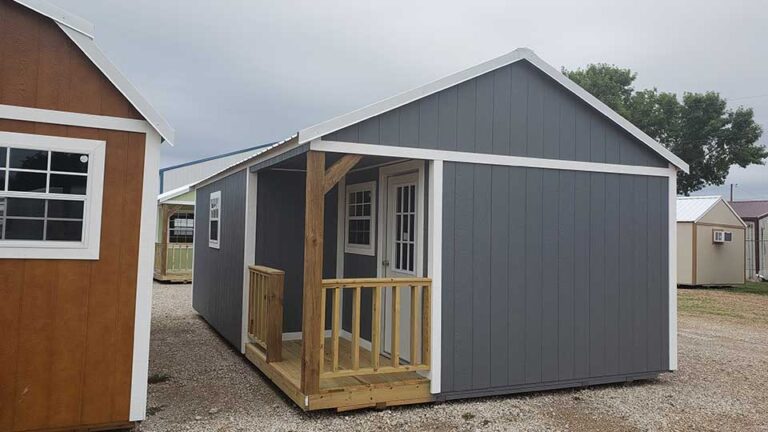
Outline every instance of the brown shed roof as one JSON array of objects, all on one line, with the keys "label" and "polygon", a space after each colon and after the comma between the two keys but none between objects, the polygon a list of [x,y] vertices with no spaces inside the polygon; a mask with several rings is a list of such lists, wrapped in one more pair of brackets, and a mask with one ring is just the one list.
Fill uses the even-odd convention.
[{"label": "brown shed roof", "polygon": [[741,218],[745,219],[749,218],[750,219],[761,218],[768,215],[768,200],[755,200],[753,201],[738,201],[730,202],[731,205]]}]

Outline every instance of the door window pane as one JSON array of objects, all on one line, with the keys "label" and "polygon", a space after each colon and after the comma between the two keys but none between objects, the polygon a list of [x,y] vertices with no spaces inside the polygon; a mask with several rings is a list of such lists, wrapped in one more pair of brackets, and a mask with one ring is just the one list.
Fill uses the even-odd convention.
[{"label": "door window pane", "polygon": [[11,171],[7,174],[9,175],[8,186],[9,191],[34,192],[39,192],[46,193],[46,184],[47,174],[43,173]]},{"label": "door window pane", "polygon": [[49,220],[47,223],[46,236],[46,240],[61,241],[82,241],[82,221],[61,221]]},{"label": "door window pane", "polygon": [[7,148],[5,147],[1,147],[0,145],[0,168],[2,168],[6,167]]},{"label": "door window pane", "polygon": [[217,220],[214,220],[210,221],[210,240],[214,241],[218,241],[218,227],[219,221]]},{"label": "door window pane", "polygon": [[52,152],[51,157],[51,170],[54,171],[68,172],[83,173],[87,173],[88,169],[88,156],[84,154],[57,152]]},{"label": "door window pane", "polygon": [[5,171],[0,170],[0,191],[4,191],[5,189],[5,178],[6,174]]},{"label": "door window pane", "polygon": [[10,153],[10,168],[15,168],[35,170],[46,170],[48,166],[48,151],[39,150],[23,149],[11,148]]},{"label": "door window pane", "polygon": [[50,193],[58,193],[69,194],[86,195],[87,176],[55,174],[51,174],[50,185]]},{"label": "door window pane", "polygon": [[10,240],[43,240],[43,234],[44,220],[32,220],[20,219],[6,218],[5,239]]}]

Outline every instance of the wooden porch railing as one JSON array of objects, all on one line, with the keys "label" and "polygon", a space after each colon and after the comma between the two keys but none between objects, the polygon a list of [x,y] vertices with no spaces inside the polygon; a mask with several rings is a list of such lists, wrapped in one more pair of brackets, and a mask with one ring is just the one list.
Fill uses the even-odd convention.
[{"label": "wooden porch railing", "polygon": [[[326,299],[328,295],[332,296],[330,367],[328,372],[324,368],[324,355],[320,356],[320,374],[321,378],[374,374],[397,373],[430,369],[431,305],[430,298],[431,278],[368,278],[366,279],[333,279],[323,280],[322,290],[321,313],[325,329]],[[339,344],[341,326],[342,290],[352,290],[351,357],[348,368],[340,368],[339,359],[340,355]],[[363,289],[371,290],[372,294],[370,367],[360,367],[360,341],[361,301]],[[400,338],[402,313],[401,308],[402,290],[410,297],[410,362],[401,365],[402,346]],[[391,324],[389,328],[391,341],[389,359],[381,358],[383,347],[381,326],[383,309],[382,293],[387,289],[391,291]],[[321,352],[325,353],[325,331],[322,331]],[[421,310],[419,311],[419,299],[421,299]]]},{"label": "wooden porch railing", "polygon": [[276,362],[282,360],[282,333],[283,309],[284,271],[258,265],[251,265],[249,269],[248,337],[265,352],[267,362]]}]

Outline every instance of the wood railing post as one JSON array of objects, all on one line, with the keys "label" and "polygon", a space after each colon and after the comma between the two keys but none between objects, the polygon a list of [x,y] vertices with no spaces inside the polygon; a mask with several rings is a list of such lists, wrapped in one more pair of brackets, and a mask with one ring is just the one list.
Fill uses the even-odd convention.
[{"label": "wood railing post", "polygon": [[284,273],[280,272],[270,276],[270,282],[268,286],[267,303],[266,315],[268,315],[266,325],[266,344],[267,348],[266,353],[266,361],[269,363],[274,362],[278,362],[282,360],[282,334],[283,312],[284,280]]},{"label": "wood railing post", "polygon": [[306,169],[305,226],[304,246],[302,346],[301,391],[306,395],[319,393],[320,371],[320,358],[323,356],[321,338],[324,334],[324,318],[321,314],[322,307],[321,303],[324,291],[322,287],[324,204],[324,197],[325,153],[310,150],[307,154]]}]

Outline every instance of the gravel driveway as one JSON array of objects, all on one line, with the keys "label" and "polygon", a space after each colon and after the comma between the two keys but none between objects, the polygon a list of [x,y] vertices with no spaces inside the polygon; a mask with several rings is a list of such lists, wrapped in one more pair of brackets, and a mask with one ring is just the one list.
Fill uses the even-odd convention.
[{"label": "gravel driveway", "polygon": [[751,313],[711,315],[698,309],[681,311],[679,323],[679,371],[648,382],[462,401],[382,410],[366,410],[344,414],[332,412],[304,413],[212,330],[191,308],[191,289],[189,285],[157,285],[154,290],[148,417],[140,426],[141,431],[344,431],[348,431],[543,430],[736,430],[740,432],[768,429],[768,296],[701,291],[680,291],[681,304],[714,302],[738,310],[742,305]]}]

